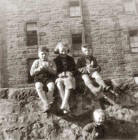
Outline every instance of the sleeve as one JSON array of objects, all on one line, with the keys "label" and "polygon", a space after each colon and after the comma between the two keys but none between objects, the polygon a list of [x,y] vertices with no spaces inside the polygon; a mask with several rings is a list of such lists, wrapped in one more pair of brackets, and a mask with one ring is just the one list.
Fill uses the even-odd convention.
[{"label": "sleeve", "polygon": [[101,71],[101,67],[99,66],[95,57],[93,57],[94,65],[95,72],[96,71],[100,72]]},{"label": "sleeve", "polygon": [[72,68],[71,72],[74,74],[75,74],[76,70],[76,65],[73,57],[72,60],[72,66],[71,64]]},{"label": "sleeve", "polygon": [[38,66],[38,62],[39,64],[38,60],[35,60],[32,65],[31,67],[30,74],[32,76],[33,76],[39,73],[40,71],[40,70]]},{"label": "sleeve", "polygon": [[77,68],[79,72],[83,74],[86,73],[87,73],[87,69],[86,66],[84,66],[81,59],[78,59],[77,64]]},{"label": "sleeve", "polygon": [[83,131],[88,132],[89,132],[94,128],[94,124],[92,123],[88,123],[90,124],[85,125],[83,129]]},{"label": "sleeve", "polygon": [[54,61],[52,61],[48,63],[50,63],[50,64],[48,68],[49,72],[52,74],[56,75],[57,73],[57,69],[56,65]]}]

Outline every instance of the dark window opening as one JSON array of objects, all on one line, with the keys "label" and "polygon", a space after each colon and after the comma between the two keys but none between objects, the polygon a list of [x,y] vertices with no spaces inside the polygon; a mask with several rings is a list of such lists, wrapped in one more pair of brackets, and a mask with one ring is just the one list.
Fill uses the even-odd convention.
[{"label": "dark window opening", "polygon": [[72,44],[81,44],[82,42],[82,34],[72,34]]},{"label": "dark window opening", "polygon": [[129,33],[130,44],[131,52],[134,53],[138,53],[138,30],[130,30]]},{"label": "dark window opening", "polygon": [[26,30],[26,42],[27,46],[29,46],[38,45],[38,41],[37,32],[37,27],[36,23],[27,23],[26,27],[27,25]]},{"label": "dark window opening", "polygon": [[78,6],[80,5],[79,1],[70,1],[70,7],[71,7],[75,6],[73,7]]},{"label": "dark window opening", "polygon": [[129,35],[130,37],[137,36],[138,36],[138,30],[131,30],[130,32],[129,30]]},{"label": "dark window opening", "polygon": [[79,55],[81,52],[82,38],[82,34],[72,34],[72,48],[74,55]]}]

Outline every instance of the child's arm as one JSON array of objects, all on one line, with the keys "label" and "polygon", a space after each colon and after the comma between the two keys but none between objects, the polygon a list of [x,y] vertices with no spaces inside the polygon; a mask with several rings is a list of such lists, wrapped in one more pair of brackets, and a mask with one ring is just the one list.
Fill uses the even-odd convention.
[{"label": "child's arm", "polygon": [[75,74],[76,70],[76,65],[74,59],[75,58],[72,58],[71,69],[70,73],[71,72],[73,74]]},{"label": "child's arm", "polygon": [[93,70],[96,71],[100,72],[101,71],[101,67],[99,66],[95,57],[93,57]]},{"label": "child's arm", "polygon": [[92,123],[88,123],[88,124],[84,126],[83,131],[89,132],[94,128],[94,124]]},{"label": "child's arm", "polygon": [[54,61],[50,62],[49,61],[48,71],[52,74],[56,75],[57,71],[57,69],[56,65]]},{"label": "child's arm", "polygon": [[77,64],[77,68],[79,72],[85,74],[83,73],[88,73],[87,70],[87,68],[85,64],[84,65],[81,59],[78,59]]},{"label": "child's arm", "polygon": [[[87,139],[87,138],[91,133],[94,127],[94,124],[92,123],[88,123],[90,124],[85,125],[82,131],[83,138],[86,139]],[[91,131],[91,132],[90,133],[90,131]]]},{"label": "child's arm", "polygon": [[39,73],[43,68],[44,67],[38,67],[38,65],[39,61],[37,60],[35,60],[32,65],[30,72],[30,75],[33,76]]}]

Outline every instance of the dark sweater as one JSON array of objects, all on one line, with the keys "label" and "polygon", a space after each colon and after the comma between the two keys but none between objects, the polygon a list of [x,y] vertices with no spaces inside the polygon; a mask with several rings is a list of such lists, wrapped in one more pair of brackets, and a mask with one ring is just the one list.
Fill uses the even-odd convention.
[{"label": "dark sweater", "polygon": [[93,65],[94,71],[96,71],[100,72],[101,70],[101,68],[98,64],[96,60],[96,58],[91,55],[92,56],[83,56],[78,59],[77,64],[77,68],[80,73],[84,74],[88,74],[86,66],[87,66],[87,64],[92,62],[93,60]]},{"label": "dark sweater", "polygon": [[76,70],[75,62],[73,58],[74,57],[72,57],[68,55],[65,57],[60,56],[62,55],[58,55],[54,60],[55,63],[57,68],[57,74],[59,74],[63,72],[68,72],[66,71],[71,72],[73,73],[71,74],[74,74]]},{"label": "dark sweater", "polygon": [[[83,132],[86,132],[91,133],[91,137],[94,139],[100,139],[104,138],[105,134],[105,129],[104,124],[98,125],[97,125],[93,122],[91,123],[90,123],[84,126],[86,127],[83,128]],[[94,134],[98,133],[98,135],[97,136]]]}]

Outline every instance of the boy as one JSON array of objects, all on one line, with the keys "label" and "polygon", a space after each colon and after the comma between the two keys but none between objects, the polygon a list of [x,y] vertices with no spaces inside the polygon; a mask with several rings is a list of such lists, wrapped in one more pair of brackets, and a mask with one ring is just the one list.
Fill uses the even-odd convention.
[{"label": "boy", "polygon": [[71,91],[75,89],[76,86],[75,83],[74,73],[76,69],[75,67],[75,63],[73,58],[72,57],[68,55],[69,50],[68,48],[68,44],[61,42],[59,42],[56,47],[55,52],[55,53],[59,53],[59,54],[54,60],[55,63],[57,68],[57,75],[58,75],[56,80],[56,84],[60,94],[61,100],[62,98],[62,103],[60,109],[63,110],[64,115],[65,114],[69,112],[70,111],[69,108],[68,100],[70,95]]},{"label": "boy", "polygon": [[[54,87],[54,76],[56,73],[56,67],[54,63],[48,60],[48,49],[46,47],[42,47],[38,49],[38,55],[39,59],[35,60],[32,65],[30,72],[30,75],[34,77],[35,87],[38,94],[40,98],[43,103],[43,110],[44,112],[48,111],[50,107],[50,103],[48,101],[48,93],[49,95],[49,96],[53,97]],[[44,90],[45,87],[49,88],[48,89],[48,91],[47,96]]]},{"label": "boy", "polygon": [[[77,64],[78,71],[81,73],[81,76],[85,84],[96,97],[97,95],[97,93],[101,91],[101,88],[105,89],[103,90],[108,90],[109,88],[104,82],[102,78],[99,73],[101,70],[100,66],[97,63],[96,58],[92,56],[92,48],[91,50],[90,45],[86,44],[84,46],[83,44],[81,48],[83,56],[82,57],[78,59]],[[94,78],[99,85],[99,87],[97,88],[92,84],[91,79],[92,78]]]},{"label": "boy", "polygon": [[83,139],[86,140],[87,140],[88,136],[90,140],[99,139],[100,139],[104,138],[105,134],[105,129],[104,125],[105,119],[105,114],[103,110],[101,109],[96,109],[93,113],[93,121],[95,121],[88,124],[85,126],[84,127],[82,131]]}]

